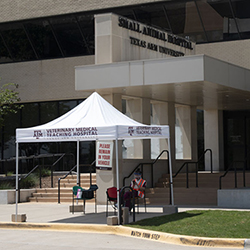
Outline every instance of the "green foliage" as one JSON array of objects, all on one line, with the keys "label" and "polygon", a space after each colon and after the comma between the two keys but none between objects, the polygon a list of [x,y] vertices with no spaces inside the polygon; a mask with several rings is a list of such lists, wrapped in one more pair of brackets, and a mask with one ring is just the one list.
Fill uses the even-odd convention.
[{"label": "green foliage", "polygon": [[8,174],[5,176],[12,176],[13,174],[14,173],[10,171],[6,173]]},{"label": "green foliage", "polygon": [[[51,176],[51,170],[50,170],[47,168],[41,168],[41,177],[46,177]],[[39,171],[37,174],[39,178]]]},{"label": "green foliage", "polygon": [[9,113],[18,113],[16,112],[24,106],[22,105],[18,105],[20,104],[16,103],[20,101],[19,94],[17,91],[18,85],[16,84],[10,83],[8,84],[4,84],[0,89],[0,126],[2,126],[4,121],[4,116],[8,114]]},{"label": "green foliage", "polygon": [[131,227],[140,228],[163,232],[184,235],[207,237],[232,238],[249,238],[250,232],[250,211],[236,211],[214,210],[193,210],[180,213],[146,219],[127,225]]},{"label": "green foliage", "polygon": [[39,179],[37,175],[35,174],[30,174],[29,176],[24,179],[21,179],[20,184],[20,188],[23,189],[27,189],[31,188],[35,186],[39,183]]},{"label": "green foliage", "polygon": [[10,182],[2,182],[0,185],[0,190],[11,189],[15,188],[14,187],[14,185]]}]

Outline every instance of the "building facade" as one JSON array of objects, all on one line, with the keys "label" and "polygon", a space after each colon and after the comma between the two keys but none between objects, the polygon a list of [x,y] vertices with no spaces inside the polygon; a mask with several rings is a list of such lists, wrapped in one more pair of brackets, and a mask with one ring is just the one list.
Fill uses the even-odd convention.
[{"label": "building facade", "polygon": [[[30,127],[47,122],[63,114],[96,91],[117,108],[135,120],[148,124],[170,124],[171,148],[174,172],[186,161],[196,161],[205,149],[211,149],[213,153],[213,169],[219,171],[225,170],[233,161],[244,162],[246,169],[250,168],[248,149],[250,142],[249,124],[250,118],[250,83],[250,3],[246,0],[202,0],[148,1],[144,0],[132,1],[74,1],[70,0],[56,1],[15,0],[11,2],[4,0],[0,3],[1,14],[0,19],[0,85],[11,82],[19,84],[20,97],[24,107],[18,114],[7,117],[1,133],[1,160],[15,156],[15,128]],[[162,150],[169,147],[165,140],[124,141],[120,144],[121,178],[129,174],[138,162],[155,159]],[[66,152],[75,154],[76,146],[70,143],[60,143],[55,145],[21,145],[21,155],[47,153]],[[81,163],[90,162],[94,159],[94,145],[90,143],[81,143]],[[98,173],[99,182],[103,182],[104,187],[114,185],[113,173],[102,171]],[[206,158],[205,163],[200,165],[200,170],[210,170],[210,158]],[[159,169],[153,178],[159,178],[164,170],[164,164],[160,164]],[[69,162],[60,168],[67,170]]]}]

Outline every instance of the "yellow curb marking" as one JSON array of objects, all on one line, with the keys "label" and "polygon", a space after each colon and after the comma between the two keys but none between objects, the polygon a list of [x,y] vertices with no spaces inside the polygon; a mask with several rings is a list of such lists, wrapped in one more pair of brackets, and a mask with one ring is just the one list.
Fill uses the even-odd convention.
[{"label": "yellow curb marking", "polygon": [[245,239],[237,239],[215,238],[196,237],[190,236],[178,235],[147,230],[121,226],[113,226],[93,224],[77,224],[43,223],[18,223],[12,222],[8,223],[0,222],[0,228],[9,229],[16,229],[39,230],[64,231],[84,232],[95,233],[113,234],[123,236],[127,236],[168,243],[183,245],[194,246],[202,246],[232,248],[244,248]]}]

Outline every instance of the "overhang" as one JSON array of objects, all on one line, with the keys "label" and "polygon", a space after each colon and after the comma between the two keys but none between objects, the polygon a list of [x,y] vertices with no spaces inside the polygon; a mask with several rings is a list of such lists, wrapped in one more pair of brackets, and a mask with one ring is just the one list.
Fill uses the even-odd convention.
[{"label": "overhang", "polygon": [[201,109],[218,109],[223,110],[250,109],[250,70],[213,58],[203,55],[195,55],[175,58],[154,59],[122,62],[117,63],[81,66],[75,67],[75,89],[81,91],[96,91],[103,94],[119,93],[123,95],[148,98],[161,101],[172,102],[179,104],[196,106]]}]

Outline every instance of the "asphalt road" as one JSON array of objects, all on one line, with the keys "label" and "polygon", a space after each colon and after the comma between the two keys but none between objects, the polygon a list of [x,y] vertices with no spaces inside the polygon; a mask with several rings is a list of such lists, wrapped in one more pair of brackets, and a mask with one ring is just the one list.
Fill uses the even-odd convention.
[{"label": "asphalt road", "polygon": [[[156,242],[149,240],[113,235],[104,234],[86,233],[65,232],[59,231],[26,230],[4,229],[0,229],[0,249],[3,250],[7,249],[10,250],[53,250],[57,249],[64,250],[84,249],[85,250],[116,250],[120,249],[125,250],[164,250],[201,250],[221,250],[226,248],[218,248],[200,247],[176,245],[164,243]],[[236,250],[241,248],[227,248],[227,250]]]}]

